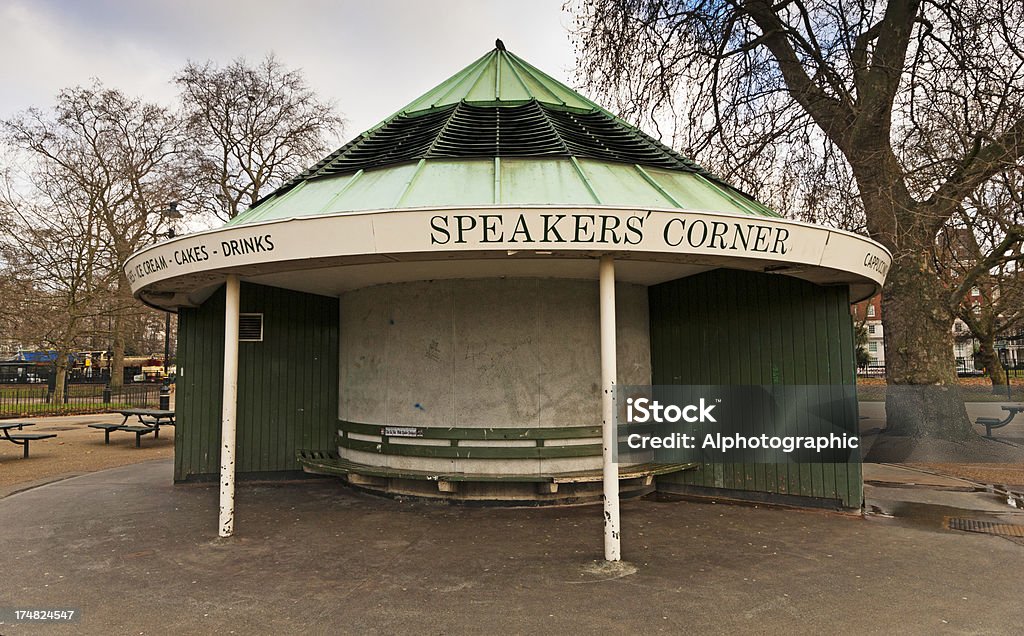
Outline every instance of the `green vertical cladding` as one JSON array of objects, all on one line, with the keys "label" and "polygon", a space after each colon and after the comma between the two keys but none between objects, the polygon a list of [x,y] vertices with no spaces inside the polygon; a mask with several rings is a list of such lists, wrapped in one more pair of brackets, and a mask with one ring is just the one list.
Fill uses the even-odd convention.
[{"label": "green vertical cladding", "polygon": [[[652,378],[653,384],[816,385],[851,385],[855,384],[854,335],[847,290],[846,286],[824,287],[790,277],[722,269],[650,287]],[[712,492],[750,493],[754,499],[789,500],[790,495],[840,503],[845,508],[859,508],[863,500],[861,464],[703,464],[699,469],[659,478],[659,484],[685,486],[688,492],[705,488]],[[858,425],[857,403],[839,401],[833,406],[832,423],[855,435]],[[800,434],[818,435],[807,421],[794,421],[793,425]]]},{"label": "green vertical cladding", "polygon": [[[301,470],[294,458],[296,448],[317,449],[330,448],[335,442],[338,396],[338,299],[243,283],[241,289],[240,312],[263,314],[263,341],[239,343],[239,356],[236,464],[239,474]],[[218,474],[219,466],[220,417],[222,400],[225,297],[223,287],[200,307],[180,309],[178,342],[177,421],[175,440],[175,481],[180,481]]]}]

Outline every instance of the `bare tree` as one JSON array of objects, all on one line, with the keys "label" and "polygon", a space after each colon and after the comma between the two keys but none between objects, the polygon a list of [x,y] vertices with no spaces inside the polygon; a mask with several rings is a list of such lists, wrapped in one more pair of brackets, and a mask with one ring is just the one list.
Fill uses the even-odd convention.
[{"label": "bare tree", "polygon": [[[176,118],[165,108],[130,97],[95,82],[87,87],[74,87],[61,92],[52,110],[31,109],[5,123],[8,142],[26,154],[32,166],[28,179],[53,201],[57,189],[61,192],[63,207],[53,206],[49,210],[51,217],[80,212],[90,214],[90,225],[105,244],[110,261],[105,267],[115,275],[114,290],[107,309],[111,317],[112,360],[111,383],[118,386],[122,383],[126,324],[141,312],[150,311],[132,298],[123,267],[131,253],[154,240],[156,234],[166,223],[163,213],[167,201],[177,198],[184,178],[181,161],[184,136]],[[47,217],[47,223],[56,223],[59,219]],[[37,217],[46,218],[41,210]]]},{"label": "bare tree", "polygon": [[990,266],[987,270],[975,274],[969,288],[963,284],[964,277],[991,252],[998,251],[995,246],[1006,238],[1009,227],[1020,224],[1024,218],[1024,173],[1015,171],[1002,173],[970,195],[959,213],[943,228],[936,246],[936,268],[945,279],[949,288],[963,292],[954,309],[956,315],[967,326],[969,335],[978,341],[978,355],[988,374],[995,392],[1001,392],[1007,381],[1007,374],[996,350],[996,339],[1013,332],[1024,323],[1024,272],[1021,268],[1022,254],[1019,242],[1007,250],[1001,259],[989,259]]},{"label": "bare tree", "polygon": [[94,210],[78,206],[78,195],[73,185],[62,180],[43,177],[36,180],[36,186],[29,196],[14,191],[7,180],[0,194],[0,207],[4,212],[0,229],[0,259],[8,265],[6,285],[15,300],[20,319],[15,327],[21,342],[56,352],[56,400],[63,400],[64,382],[70,366],[69,356],[81,347],[92,319],[107,313],[117,276],[116,270],[112,269],[108,245],[102,238],[101,223]]},{"label": "bare tree", "polygon": [[[886,403],[890,432],[964,440],[973,433],[957,388],[951,331],[955,311],[966,287],[1019,246],[1024,230],[1014,223],[952,290],[938,274],[933,257],[938,233],[980,186],[1020,162],[1024,149],[1024,3],[1001,0],[839,0],[582,0],[576,33],[581,78],[589,87],[615,99],[626,117],[673,124],[673,132],[684,148],[739,185],[792,206],[786,211],[810,218],[820,217],[822,207],[847,204],[835,191],[858,194],[856,213],[839,221],[851,227],[861,214],[865,231],[892,251],[894,259],[883,293],[888,383],[934,387],[932,391],[889,391]],[[784,176],[766,184],[764,174]]]},{"label": "bare tree", "polygon": [[328,144],[342,131],[342,120],[335,112],[334,106],[319,99],[299,70],[290,70],[270,54],[255,67],[240,58],[226,67],[191,63],[176,75],[174,80],[181,89],[181,101],[191,139],[196,190],[193,196],[196,206],[224,220],[229,220],[264,197],[285,180],[322,158]]}]

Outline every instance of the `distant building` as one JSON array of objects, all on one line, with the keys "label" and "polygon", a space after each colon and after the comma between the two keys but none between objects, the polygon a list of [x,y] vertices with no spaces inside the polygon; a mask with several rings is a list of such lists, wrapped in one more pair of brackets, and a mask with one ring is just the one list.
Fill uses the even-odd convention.
[{"label": "distant building", "polygon": [[21,348],[21,344],[18,340],[1,336],[0,337],[0,360],[7,360],[13,358]]},{"label": "distant building", "polygon": [[[868,334],[867,348],[870,361],[866,370],[870,372],[885,367],[884,331],[882,321],[881,296],[876,295],[851,306],[851,313],[856,324],[864,324]],[[956,317],[952,327],[954,355],[958,372],[964,374],[980,373],[984,371],[983,365],[975,359],[979,343],[972,335],[966,323]],[[995,346],[1004,364],[1014,369],[1024,363],[1024,329],[1019,329],[996,340]],[[972,303],[976,308],[981,306],[981,291],[974,287],[970,293]]]},{"label": "distant building", "polygon": [[865,325],[868,337],[867,346],[869,361],[868,365],[869,369],[876,368],[882,369],[885,365],[884,332],[881,317],[881,295],[876,295],[868,299],[853,305],[851,311],[855,323]]}]

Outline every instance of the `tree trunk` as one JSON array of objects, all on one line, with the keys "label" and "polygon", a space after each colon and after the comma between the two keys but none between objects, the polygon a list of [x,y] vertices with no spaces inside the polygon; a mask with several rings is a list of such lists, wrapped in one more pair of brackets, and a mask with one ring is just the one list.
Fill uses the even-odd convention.
[{"label": "tree trunk", "polygon": [[59,351],[57,355],[55,381],[53,399],[53,404],[61,404],[64,402],[66,381],[68,370],[68,353],[65,351]]},{"label": "tree trunk", "polygon": [[124,319],[123,312],[119,310],[114,316],[112,331],[112,356],[110,378],[110,383],[111,387],[119,387],[123,385],[124,377],[124,353],[125,349],[124,326]]},{"label": "tree trunk", "polygon": [[952,325],[953,317],[947,303],[948,293],[931,267],[925,250],[905,249],[896,255],[883,290],[882,317],[885,333],[886,373],[888,385],[886,407],[888,433],[916,437],[933,437],[951,440],[965,440],[974,434],[960,393],[953,352]]},{"label": "tree trunk", "polygon": [[1000,394],[1005,392],[1005,386],[1007,382],[1007,373],[1000,360],[994,345],[994,334],[990,333],[978,334],[979,346],[978,358],[980,359],[990,379],[992,386],[992,392],[995,394]]},{"label": "tree trunk", "polygon": [[125,316],[132,304],[129,284],[122,268],[117,281],[115,302],[117,307],[114,316],[112,331],[112,359],[110,377],[110,383],[113,388],[123,386],[124,379],[125,330],[126,326]]}]

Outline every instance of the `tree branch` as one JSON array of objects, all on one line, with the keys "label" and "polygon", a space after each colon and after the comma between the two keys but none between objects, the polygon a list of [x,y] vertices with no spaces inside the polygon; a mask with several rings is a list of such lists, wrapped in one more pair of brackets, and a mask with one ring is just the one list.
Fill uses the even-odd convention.
[{"label": "tree branch", "polygon": [[[850,107],[837,98],[830,96],[808,75],[788,38],[789,29],[765,0],[744,0],[741,7],[755,22],[762,31],[764,44],[774,56],[791,95],[829,136],[838,143],[848,139],[848,133],[853,123],[853,113]],[[826,60],[817,60],[818,64],[827,66]]]},{"label": "tree branch", "polygon": [[941,185],[924,204],[936,218],[948,219],[966,196],[975,190],[983,183],[1024,156],[1024,116],[1014,122],[1008,129],[985,146],[981,146],[979,137],[976,141],[975,146],[959,163]]},{"label": "tree branch", "polygon": [[1020,255],[1015,255],[1009,258],[1004,255],[1015,245],[1020,243],[1024,237],[1024,226],[1016,225],[1008,229],[1003,239],[989,253],[979,260],[969,269],[964,273],[960,283],[951,293],[948,299],[948,306],[955,312],[957,307],[961,305],[965,296],[974,285],[978,277],[987,272],[997,265],[1014,260],[1021,259]]}]

